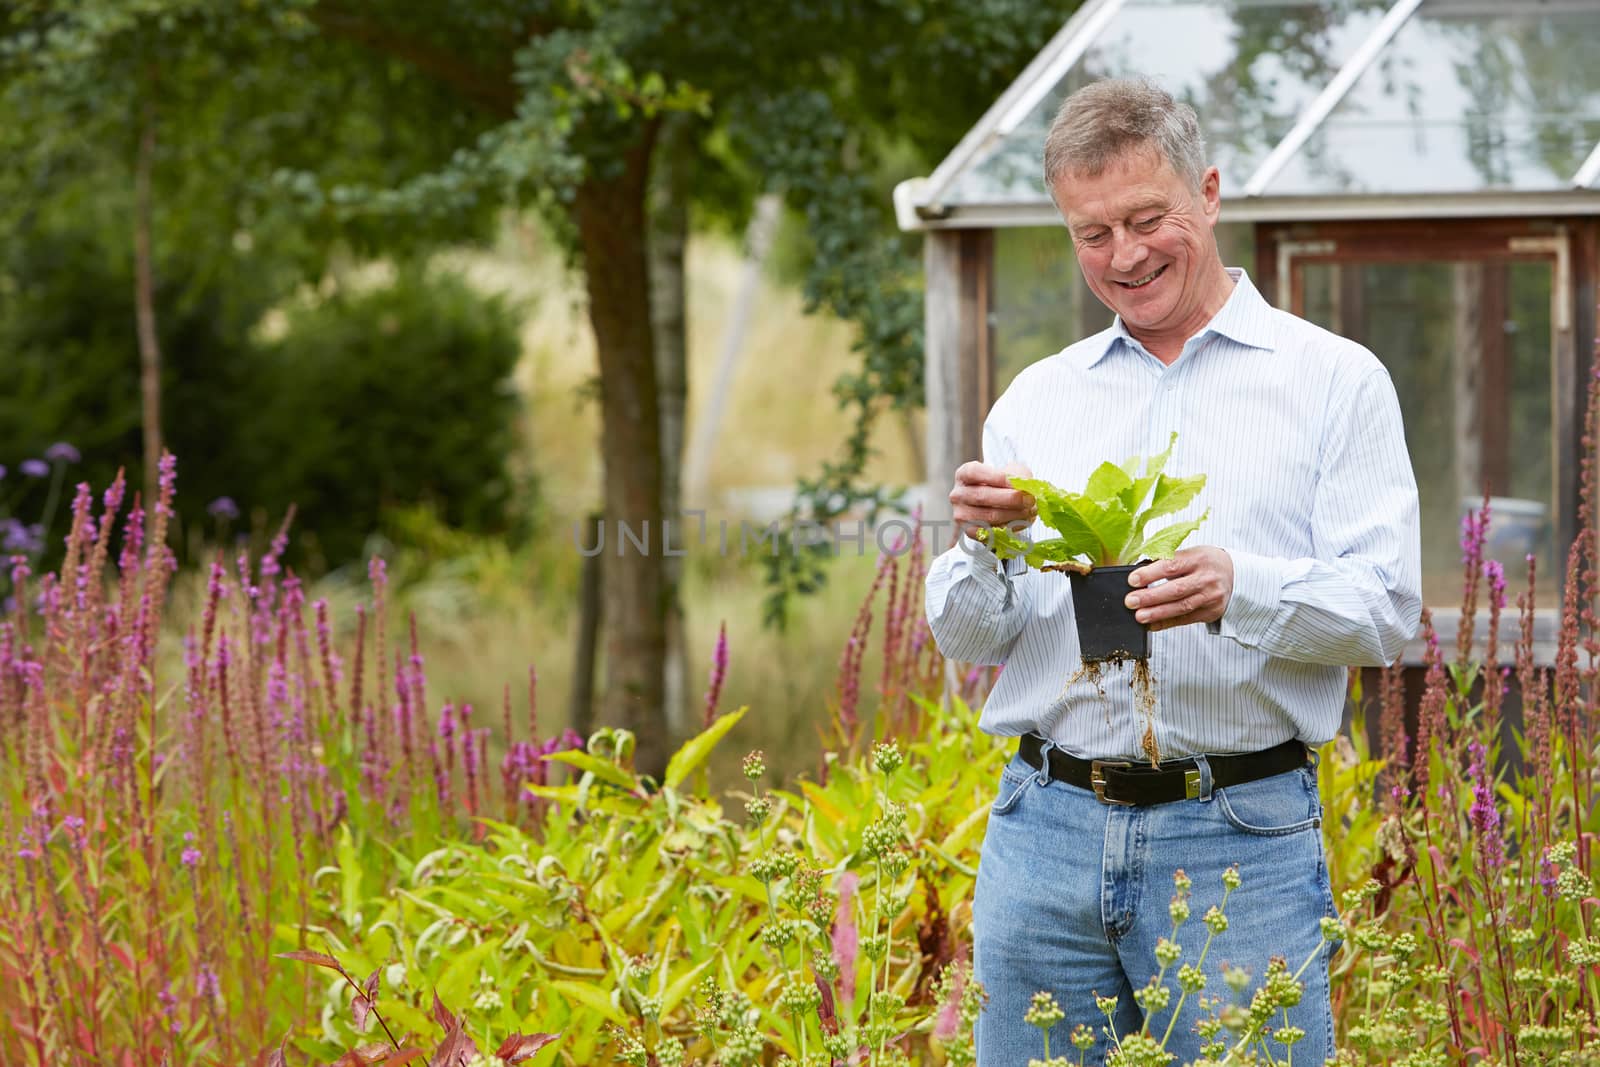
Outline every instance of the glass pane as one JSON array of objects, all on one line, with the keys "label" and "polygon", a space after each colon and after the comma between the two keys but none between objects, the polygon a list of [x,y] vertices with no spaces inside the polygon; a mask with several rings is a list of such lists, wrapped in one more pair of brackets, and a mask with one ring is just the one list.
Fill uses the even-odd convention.
[{"label": "glass pane", "polygon": [[1387,7],[1387,0],[1339,0],[1319,3],[1276,0],[1129,0],[1075,65],[1012,133],[991,147],[957,181],[945,197],[954,204],[1047,202],[1040,172],[1043,142],[1051,120],[1064,97],[1091,81],[1112,76],[1149,76],[1197,109],[1213,159],[1222,172],[1224,195],[1240,192],[1249,175],[1375,25]]},{"label": "glass pane", "polygon": [[[1025,366],[1056,353],[1076,341],[1109,327],[1114,316],[1095,296],[1084,281],[1065,228],[1015,228],[996,231],[994,311],[997,392],[1005,389]],[[1253,272],[1254,226],[1241,223],[1221,223],[1216,230],[1219,249],[1225,263]]]},{"label": "glass pane", "polygon": [[1424,193],[1566,189],[1600,135],[1600,5],[1489,4],[1476,0],[1431,0],[1423,5],[1268,188],[1268,195],[1355,193]]},{"label": "glass pane", "polygon": [[1479,508],[1485,485],[1491,494],[1491,531],[1486,554],[1503,564],[1512,593],[1523,585],[1527,554],[1536,555],[1541,576],[1541,607],[1560,604],[1553,551],[1555,492],[1553,474],[1551,288],[1553,272],[1548,262],[1304,265],[1305,317],[1370,347],[1388,367],[1399,397],[1421,502],[1424,594],[1429,605],[1452,608],[1462,601],[1459,526],[1465,512]]}]

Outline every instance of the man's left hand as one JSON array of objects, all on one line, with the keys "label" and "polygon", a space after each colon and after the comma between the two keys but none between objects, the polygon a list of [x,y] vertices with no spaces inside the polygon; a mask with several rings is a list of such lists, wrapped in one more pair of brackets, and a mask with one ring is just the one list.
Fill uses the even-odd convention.
[{"label": "man's left hand", "polygon": [[1135,610],[1137,620],[1155,631],[1196,623],[1210,623],[1221,619],[1231,598],[1234,574],[1231,558],[1226,551],[1212,545],[1179,550],[1172,558],[1155,562],[1129,573],[1129,584],[1135,589],[1124,600],[1128,607]]}]

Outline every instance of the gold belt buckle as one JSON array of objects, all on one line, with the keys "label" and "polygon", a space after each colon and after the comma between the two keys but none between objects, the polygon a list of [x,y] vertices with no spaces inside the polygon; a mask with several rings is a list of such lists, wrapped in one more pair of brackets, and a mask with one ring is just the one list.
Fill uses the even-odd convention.
[{"label": "gold belt buckle", "polygon": [[1125,806],[1133,806],[1135,802],[1107,797],[1105,793],[1106,783],[1103,773],[1105,769],[1121,769],[1130,768],[1134,765],[1128,761],[1119,762],[1095,760],[1091,762],[1091,783],[1096,797],[1101,803]]}]

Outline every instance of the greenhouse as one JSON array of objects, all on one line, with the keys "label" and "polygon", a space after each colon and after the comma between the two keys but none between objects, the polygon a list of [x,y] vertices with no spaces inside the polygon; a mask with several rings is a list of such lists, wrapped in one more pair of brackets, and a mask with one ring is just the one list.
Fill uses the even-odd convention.
[{"label": "greenhouse", "polygon": [[[1227,263],[1244,267],[1269,301],[1367,345],[1386,363],[1400,396],[1423,506],[1424,591],[1445,629],[1448,606],[1461,600],[1453,530],[1486,491],[1495,499],[1491,552],[1517,574],[1532,553],[1544,575],[1558,574],[1577,529],[1583,406],[1596,335],[1597,251],[1600,239],[1600,0],[1334,0],[1088,0],[930,176],[901,183],[894,194],[900,226],[926,233],[928,465],[931,484],[942,485],[961,460],[978,456],[982,416],[1020,368],[1108,325],[1111,317],[1086,288],[1039,171],[1043,138],[1057,106],[1070,91],[1102,77],[1146,75],[1195,107],[1223,182],[1219,243]],[[1559,604],[1560,584],[1544,582],[1542,631]]]}]

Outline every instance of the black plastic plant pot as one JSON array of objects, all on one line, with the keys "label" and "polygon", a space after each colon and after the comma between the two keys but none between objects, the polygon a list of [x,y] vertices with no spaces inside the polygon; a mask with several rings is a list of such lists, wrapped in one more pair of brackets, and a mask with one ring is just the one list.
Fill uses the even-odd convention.
[{"label": "black plastic plant pot", "polygon": [[1074,610],[1083,662],[1149,659],[1149,631],[1147,626],[1136,621],[1134,611],[1126,607],[1125,598],[1129,593],[1128,574],[1143,564],[1096,567],[1088,575],[1069,572]]}]

